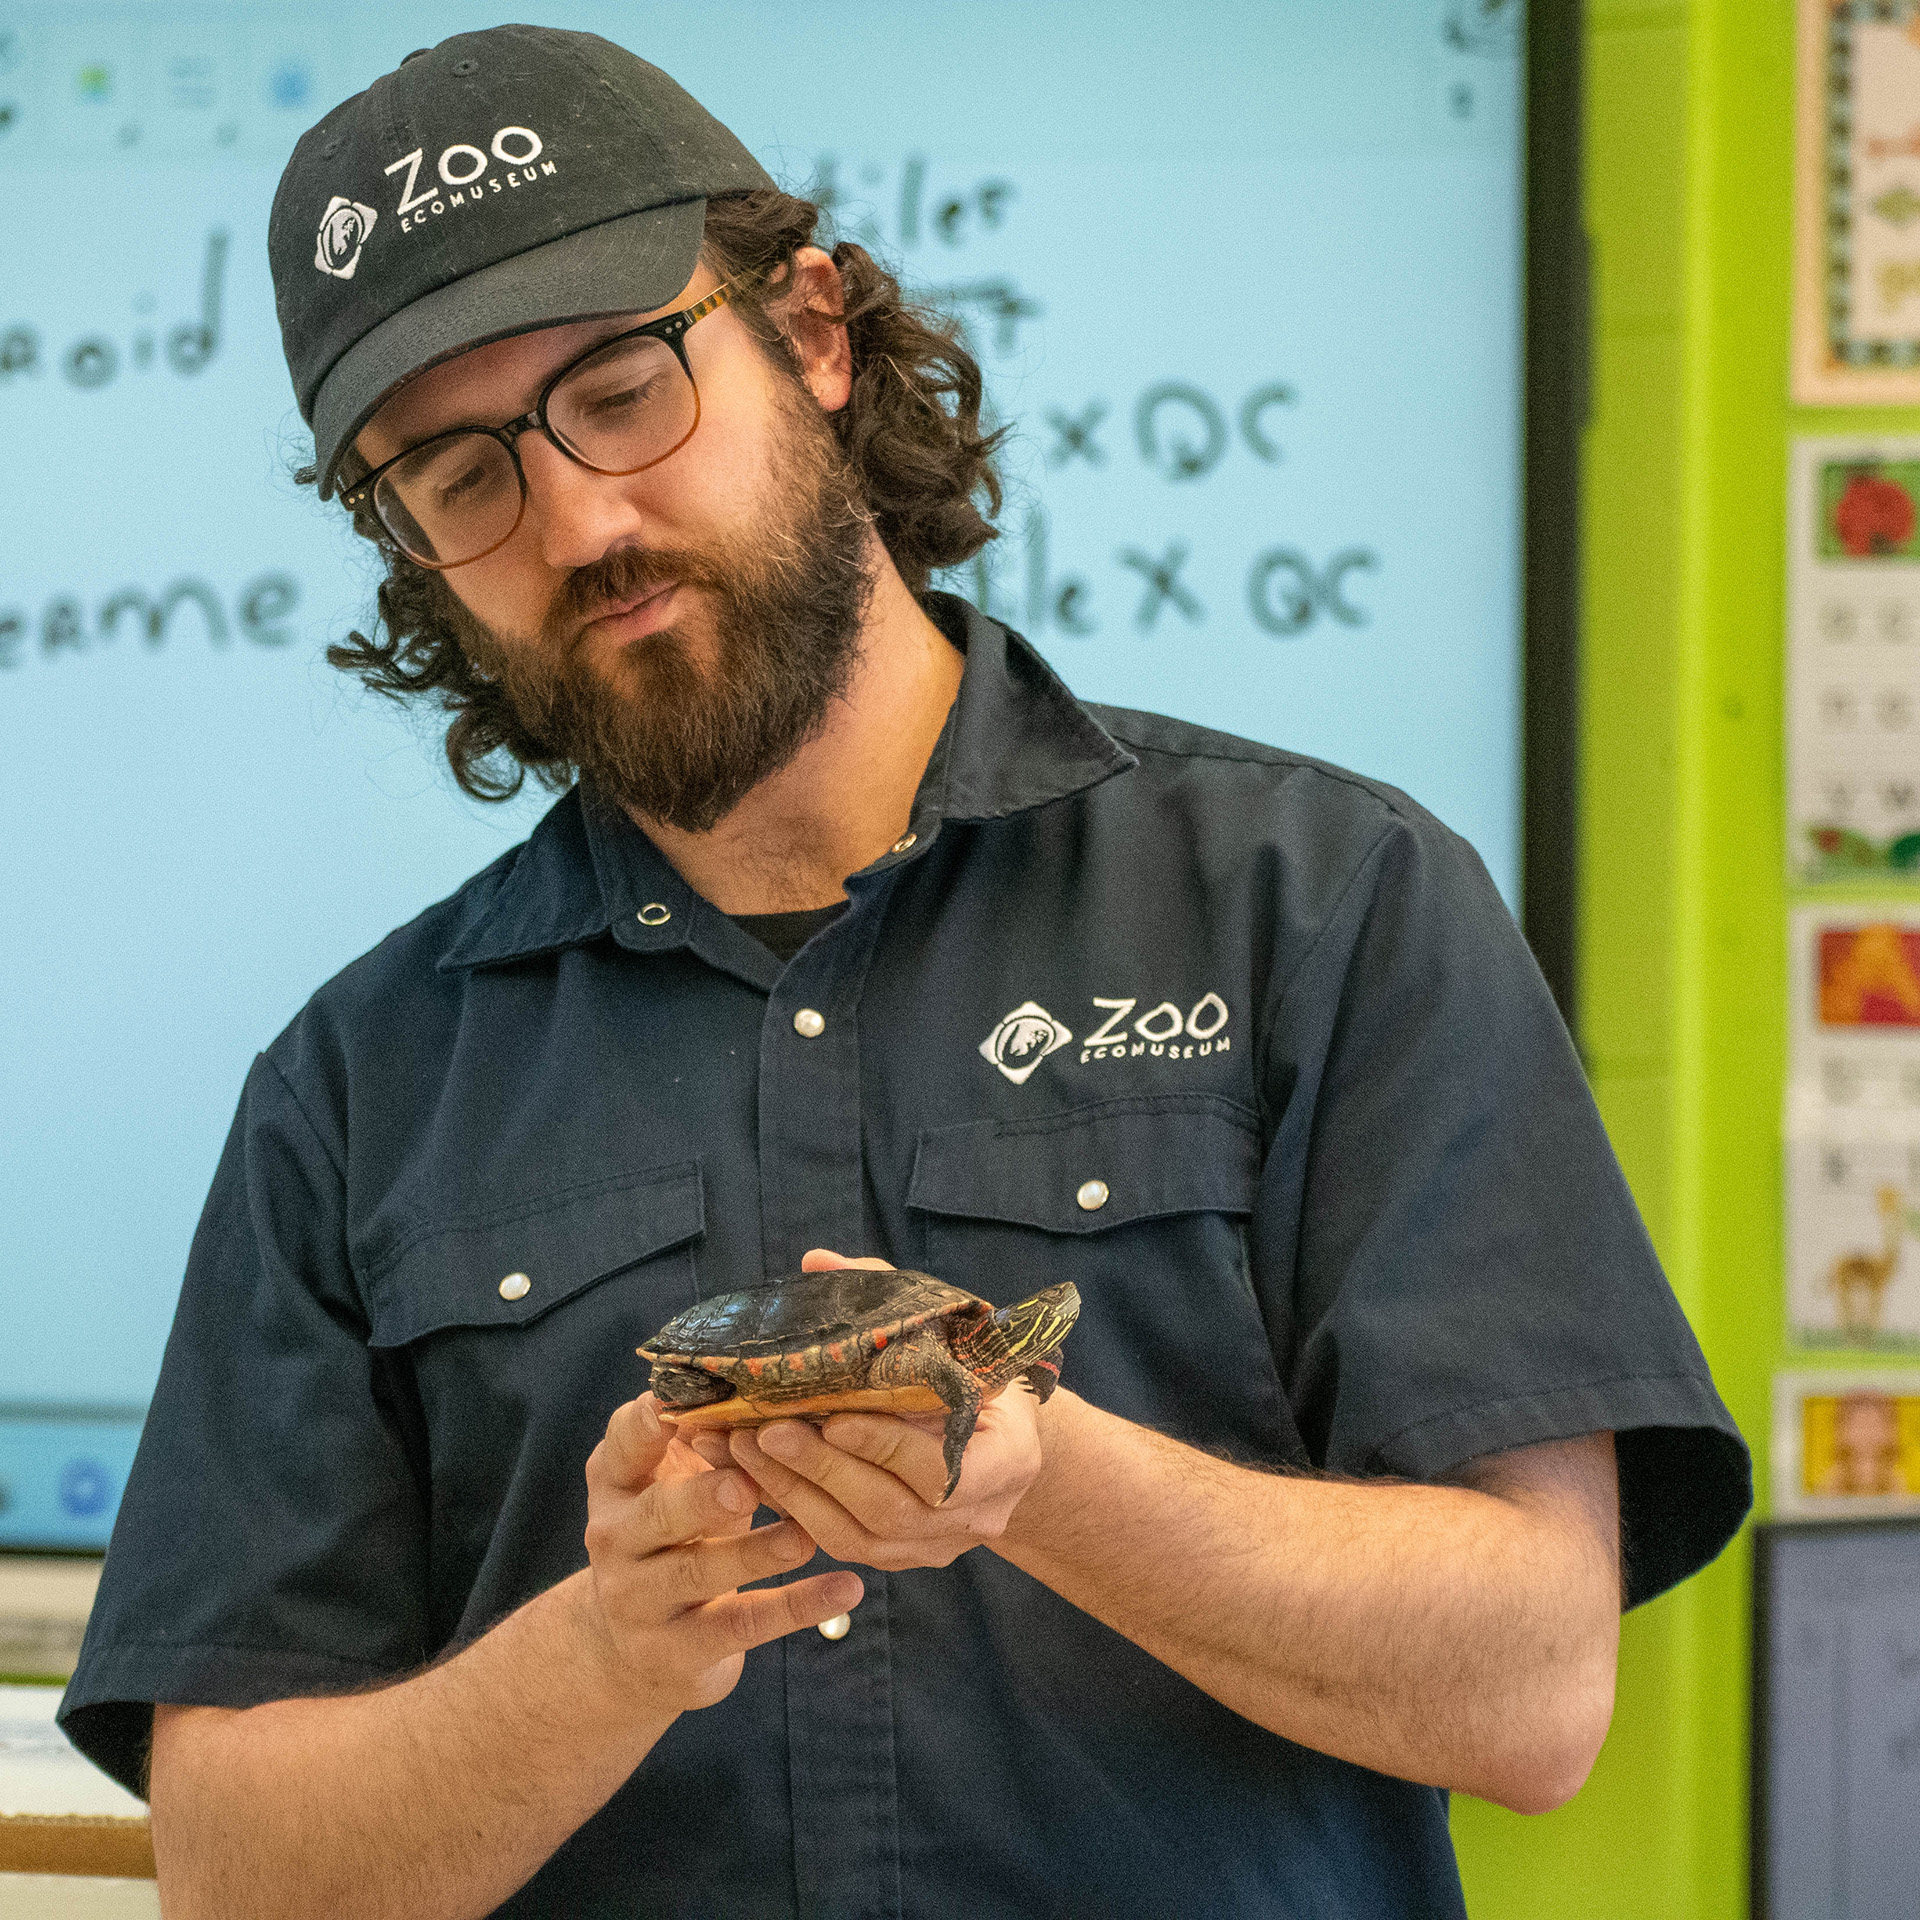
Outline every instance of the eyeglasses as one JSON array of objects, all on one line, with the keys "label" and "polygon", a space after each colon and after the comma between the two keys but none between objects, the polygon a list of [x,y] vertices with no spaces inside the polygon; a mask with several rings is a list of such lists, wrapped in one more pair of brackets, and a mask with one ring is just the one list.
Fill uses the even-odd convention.
[{"label": "eyeglasses", "polygon": [[512,537],[524,514],[528,489],[516,442],[527,431],[538,428],[558,450],[594,473],[627,476],[662,462],[690,439],[700,420],[700,400],[683,341],[693,324],[733,299],[730,281],[691,307],[601,341],[553,374],[531,411],[499,427],[463,426],[432,436],[372,470],[339,497],[350,511],[369,504],[383,529],[409,558],[425,568],[443,570],[486,557]]}]

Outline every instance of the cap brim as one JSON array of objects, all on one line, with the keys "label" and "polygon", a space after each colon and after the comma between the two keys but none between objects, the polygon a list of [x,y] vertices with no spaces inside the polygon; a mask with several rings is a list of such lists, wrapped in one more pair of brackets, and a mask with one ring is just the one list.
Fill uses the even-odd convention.
[{"label": "cap brim", "polygon": [[394,391],[428,367],[481,344],[550,325],[665,306],[679,295],[693,275],[704,231],[704,198],[634,212],[572,233],[458,279],[416,300],[356,342],[330,369],[316,394],[313,421],[320,494],[331,497],[337,464],[363,426]]}]

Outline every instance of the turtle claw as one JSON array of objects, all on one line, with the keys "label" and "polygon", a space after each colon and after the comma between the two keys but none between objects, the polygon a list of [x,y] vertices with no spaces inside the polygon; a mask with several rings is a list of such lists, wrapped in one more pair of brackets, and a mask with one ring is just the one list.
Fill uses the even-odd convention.
[{"label": "turtle claw", "polygon": [[945,1489],[936,1505],[943,1506],[952,1496],[960,1480],[965,1450],[977,1423],[978,1409],[976,1405],[958,1407],[951,1410],[946,1421],[943,1452],[948,1475]]}]

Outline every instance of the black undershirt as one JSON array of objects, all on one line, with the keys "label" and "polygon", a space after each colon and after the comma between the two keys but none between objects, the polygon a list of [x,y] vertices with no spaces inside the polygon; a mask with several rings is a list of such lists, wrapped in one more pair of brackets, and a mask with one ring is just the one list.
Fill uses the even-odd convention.
[{"label": "black undershirt", "polygon": [[844,912],[849,903],[844,899],[822,907],[786,912],[730,916],[739,927],[771,951],[784,966],[814,934],[824,929]]}]

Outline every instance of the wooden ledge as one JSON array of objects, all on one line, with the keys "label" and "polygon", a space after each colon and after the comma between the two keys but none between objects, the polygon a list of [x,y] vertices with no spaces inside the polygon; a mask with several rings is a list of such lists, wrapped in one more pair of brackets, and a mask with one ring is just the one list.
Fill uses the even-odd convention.
[{"label": "wooden ledge", "polygon": [[154,1879],[155,1871],[150,1824],[146,1819],[80,1815],[60,1816],[0,1816],[0,1872]]}]

